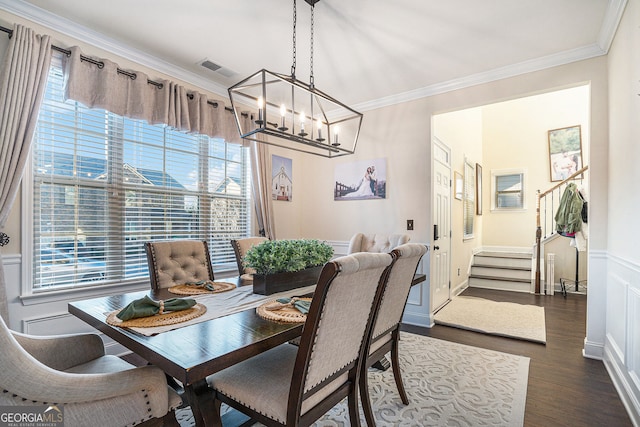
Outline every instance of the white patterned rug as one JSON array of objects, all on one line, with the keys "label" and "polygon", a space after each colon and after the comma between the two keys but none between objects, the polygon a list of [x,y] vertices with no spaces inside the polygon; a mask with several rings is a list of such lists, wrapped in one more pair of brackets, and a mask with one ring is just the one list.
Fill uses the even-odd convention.
[{"label": "white patterned rug", "polygon": [[[483,426],[523,426],[529,366],[529,358],[474,347],[402,332],[400,347],[400,357],[403,379],[410,402],[407,406],[403,405],[398,394],[391,369],[382,372],[372,369],[369,373],[369,391],[378,426],[453,426],[460,427]],[[349,426],[346,398],[313,425],[317,427]],[[176,412],[181,427],[191,427],[193,422],[191,411],[187,408]],[[367,424],[361,411],[362,426]]]},{"label": "white patterned rug", "polygon": [[543,307],[506,302],[498,302],[481,298],[464,296],[457,296],[434,315],[435,323],[489,334],[521,339],[546,344],[545,312]]}]

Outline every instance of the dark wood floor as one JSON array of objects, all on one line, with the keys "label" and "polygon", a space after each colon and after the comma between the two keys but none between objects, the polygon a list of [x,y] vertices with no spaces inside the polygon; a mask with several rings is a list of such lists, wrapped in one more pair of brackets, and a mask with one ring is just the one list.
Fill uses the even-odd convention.
[{"label": "dark wood floor", "polygon": [[583,342],[586,334],[586,296],[578,294],[568,294],[566,299],[560,294],[544,296],[521,293],[470,288],[461,294],[494,300],[545,306],[545,317],[547,344],[543,345],[520,340],[493,336],[439,325],[429,328],[404,326],[403,330],[455,342],[530,357],[530,364],[524,425],[528,427],[541,426],[547,427],[556,426],[633,426],[602,362],[582,357]]}]

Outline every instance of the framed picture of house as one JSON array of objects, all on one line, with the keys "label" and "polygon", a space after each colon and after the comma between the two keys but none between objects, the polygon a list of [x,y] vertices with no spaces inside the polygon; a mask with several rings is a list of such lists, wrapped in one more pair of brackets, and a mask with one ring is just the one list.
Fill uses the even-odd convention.
[{"label": "framed picture of house", "polygon": [[275,155],[272,155],[272,200],[288,201],[292,201],[292,159],[287,158]]},{"label": "framed picture of house", "polygon": [[386,158],[380,158],[378,159],[368,160],[337,164],[335,168],[334,196],[334,200],[353,200],[376,199],[386,199]]},{"label": "framed picture of house", "polygon": [[582,159],[581,136],[581,126],[577,125],[569,127],[556,129],[548,131],[549,154],[550,170],[550,178],[551,182],[562,181],[574,174],[583,167]]}]

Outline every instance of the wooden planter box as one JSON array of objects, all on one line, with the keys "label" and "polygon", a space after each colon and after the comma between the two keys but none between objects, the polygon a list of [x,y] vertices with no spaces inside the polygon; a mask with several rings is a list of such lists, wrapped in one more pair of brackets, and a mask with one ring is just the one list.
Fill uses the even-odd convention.
[{"label": "wooden planter box", "polygon": [[323,267],[324,266],[318,266],[295,272],[288,272],[265,275],[253,274],[253,293],[264,295],[269,295],[275,293],[316,284]]}]

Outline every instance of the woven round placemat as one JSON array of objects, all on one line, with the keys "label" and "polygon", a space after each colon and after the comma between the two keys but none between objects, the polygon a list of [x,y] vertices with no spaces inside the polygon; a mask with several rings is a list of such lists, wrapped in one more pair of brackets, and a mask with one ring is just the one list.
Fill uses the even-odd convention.
[{"label": "woven round placemat", "polygon": [[[302,313],[294,307],[290,305],[284,305],[278,302],[274,299],[266,302],[256,308],[257,314],[264,319],[293,323],[301,323],[306,321],[307,315]],[[297,298],[300,300],[307,301],[311,301],[311,298]],[[270,308],[281,306],[281,308],[275,309],[269,309]]]},{"label": "woven round placemat", "polygon": [[198,303],[189,309],[158,314],[152,316],[136,318],[124,321],[115,316],[122,310],[117,310],[109,314],[106,320],[108,324],[120,327],[151,327],[171,325],[187,321],[203,315],[207,311],[206,306]]},{"label": "woven round placemat", "polygon": [[173,286],[167,289],[169,292],[174,294],[181,295],[193,295],[208,294],[224,292],[236,288],[236,284],[225,282],[219,282],[215,281],[210,283],[214,286],[214,290],[212,291],[200,286],[190,285],[185,284]]}]

